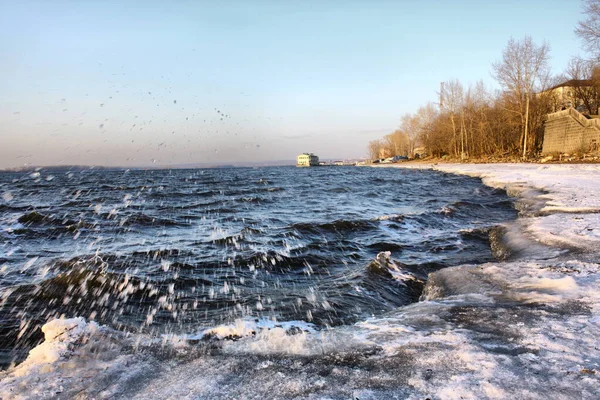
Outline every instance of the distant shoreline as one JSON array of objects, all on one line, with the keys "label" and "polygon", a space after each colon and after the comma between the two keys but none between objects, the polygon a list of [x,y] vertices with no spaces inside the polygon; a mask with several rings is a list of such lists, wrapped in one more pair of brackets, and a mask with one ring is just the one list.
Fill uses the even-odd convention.
[{"label": "distant shoreline", "polygon": [[[296,166],[294,161],[283,162],[279,161],[272,162],[240,163],[239,165],[228,163],[204,165],[142,166],[131,166],[73,165],[57,166],[59,165],[18,167],[0,169],[0,173],[13,172],[33,172],[42,170],[59,172],[96,170],[103,171],[122,171],[127,170],[136,171],[186,169],[219,169],[242,168],[273,167]],[[523,160],[516,158],[495,158],[460,160],[452,159],[434,158],[414,159],[391,164],[381,164],[377,163],[361,165],[362,166],[416,165],[459,164],[469,165],[488,164],[542,164],[565,165],[590,164],[600,164],[600,156],[596,156],[584,159],[573,159],[566,156],[564,160],[543,158],[527,160]]]},{"label": "distant shoreline", "polygon": [[[600,164],[600,156],[596,156],[582,159],[580,158],[574,158],[565,156],[564,159],[558,159],[546,157],[524,160],[517,157],[511,158],[496,158],[492,157],[488,158],[481,158],[464,160],[449,158],[445,159],[441,158],[433,158],[413,159],[392,164],[393,165],[409,165],[438,164],[462,164],[466,165],[489,164],[559,164]],[[390,164],[381,164],[385,166]],[[377,164],[368,164],[371,165],[379,165]]]}]

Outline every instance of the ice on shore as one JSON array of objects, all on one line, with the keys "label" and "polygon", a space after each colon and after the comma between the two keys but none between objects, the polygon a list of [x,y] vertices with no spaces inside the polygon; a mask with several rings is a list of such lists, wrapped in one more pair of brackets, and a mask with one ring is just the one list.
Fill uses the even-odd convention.
[{"label": "ice on shore", "polygon": [[68,356],[71,349],[77,341],[83,341],[84,337],[88,337],[96,331],[98,327],[94,322],[87,323],[82,317],[69,319],[55,319],[45,324],[42,328],[44,335],[45,341],[30,351],[29,355],[26,360],[17,367],[14,372],[14,376],[21,376],[32,373],[33,369],[43,369],[44,365],[53,363]]},{"label": "ice on shore", "polygon": [[44,326],[45,342],[32,350],[27,361],[0,374],[0,398],[102,398],[145,399],[162,398],[195,399],[229,398],[292,399],[357,398],[362,399],[553,399],[600,399],[600,255],[600,165],[474,165],[433,165],[436,170],[482,177],[486,185],[502,188],[522,199],[522,217],[506,229],[507,235],[523,234],[523,238],[511,237],[507,244],[522,246],[518,257],[505,261],[443,269],[431,274],[420,302],[351,325],[315,332],[309,325],[295,330],[284,324],[244,321],[203,331],[197,337],[173,338],[157,343],[142,335],[123,335],[79,318],[54,320]]}]

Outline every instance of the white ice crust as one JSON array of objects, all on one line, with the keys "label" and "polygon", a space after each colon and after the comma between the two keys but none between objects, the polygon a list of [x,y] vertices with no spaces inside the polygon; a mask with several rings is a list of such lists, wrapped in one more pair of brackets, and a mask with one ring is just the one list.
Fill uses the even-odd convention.
[{"label": "white ice crust", "polygon": [[[524,245],[549,249],[546,257],[535,251],[515,260],[449,268],[431,274],[422,301],[353,325],[318,332],[305,325],[291,335],[289,325],[243,321],[210,329],[184,339],[222,339],[236,335],[236,340],[218,340],[216,354],[197,344],[166,337],[152,352],[138,350],[153,340],[142,335],[126,337],[79,318],[49,321],[44,327],[45,342],[33,349],[25,362],[0,374],[0,398],[167,398],[178,399],[245,398],[474,399],[547,399],[600,398],[600,255],[600,165],[471,164],[417,165],[445,172],[481,177],[486,185],[501,188],[535,207],[527,209],[513,225],[532,242]],[[175,355],[160,357],[162,351],[171,351]],[[139,349],[127,353],[124,348]]]}]

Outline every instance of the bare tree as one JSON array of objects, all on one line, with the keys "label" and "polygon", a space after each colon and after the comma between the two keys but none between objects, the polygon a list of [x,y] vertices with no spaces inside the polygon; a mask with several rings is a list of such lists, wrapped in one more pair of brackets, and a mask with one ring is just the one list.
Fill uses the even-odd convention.
[{"label": "bare tree", "polygon": [[385,136],[384,139],[385,144],[392,156],[404,156],[408,155],[409,147],[409,140],[406,134],[401,130],[397,129],[392,133]]},{"label": "bare tree", "polygon": [[[438,117],[438,111],[436,107],[433,103],[430,102],[425,105],[419,108],[416,113],[415,116],[418,122],[418,135],[417,139],[421,145],[428,147],[432,140],[435,135],[435,127],[436,121]],[[430,151],[432,149],[427,149]]]},{"label": "bare tree", "polygon": [[503,52],[503,56],[501,60],[493,64],[494,75],[505,91],[511,94],[517,107],[514,111],[518,113],[521,119],[522,131],[520,142],[522,143],[522,156],[526,159],[528,147],[528,128],[530,100],[536,89],[540,90],[548,80],[549,74],[548,62],[549,58],[549,45],[545,43],[539,46],[534,43],[529,35],[519,42],[512,37]]},{"label": "bare tree", "polygon": [[408,139],[409,149],[408,153],[410,157],[414,157],[414,151],[416,146],[416,142],[420,136],[421,130],[421,125],[420,120],[418,116],[408,113],[402,116],[401,123],[401,130],[406,134]]},{"label": "bare tree", "polygon": [[[464,90],[462,84],[457,80],[453,80],[443,83],[440,95],[440,108],[449,113],[452,126],[453,136],[454,153],[459,154],[458,147],[457,131],[456,122],[456,118],[463,106],[464,94]],[[462,139],[462,128],[461,131],[461,143],[463,143],[460,154],[464,156],[464,142]]]},{"label": "bare tree", "polygon": [[575,31],[576,35],[580,37],[583,42],[585,49],[593,54],[596,58],[600,58],[600,0],[585,0],[583,8],[583,12],[587,17],[584,21],[579,21]]},{"label": "bare tree", "polygon": [[464,98],[464,104],[462,114],[465,121],[464,126],[465,140],[464,140],[467,155],[472,155],[477,156],[483,154],[482,146],[485,142],[481,139],[489,134],[489,126],[486,112],[490,106],[488,104],[490,96],[487,92],[482,81],[478,81],[475,85],[469,85]]},{"label": "bare tree", "polygon": [[374,140],[369,142],[369,146],[368,147],[370,159],[378,159],[382,148],[383,148],[383,143],[379,140]]},{"label": "bare tree", "polygon": [[431,143],[431,138],[435,133],[435,124],[438,117],[438,113],[433,103],[429,103],[424,106],[420,107],[415,114],[406,113],[402,118],[401,121],[400,131],[403,132],[408,143],[408,155],[414,158],[414,152],[418,142],[427,145]]}]

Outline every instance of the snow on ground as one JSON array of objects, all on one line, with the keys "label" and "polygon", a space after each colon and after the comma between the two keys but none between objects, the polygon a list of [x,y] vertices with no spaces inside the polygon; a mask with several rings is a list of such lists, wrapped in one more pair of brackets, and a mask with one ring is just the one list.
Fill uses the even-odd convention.
[{"label": "snow on ground", "polygon": [[600,167],[593,165],[445,165],[432,166],[439,171],[480,176],[484,182],[520,197],[521,218],[505,227],[505,243],[517,255],[505,261],[448,268],[431,274],[420,302],[356,324],[318,332],[308,328],[244,321],[202,332],[196,337],[154,339],[136,335],[126,336],[78,319],[56,320],[45,325],[46,341],[32,351],[24,363],[0,374],[0,399],[20,398],[225,399],[488,399],[600,399],[600,257],[597,250],[600,243]]}]

